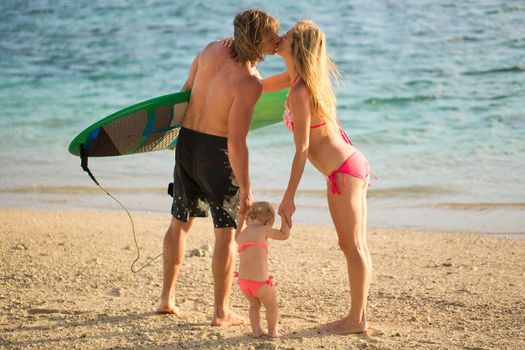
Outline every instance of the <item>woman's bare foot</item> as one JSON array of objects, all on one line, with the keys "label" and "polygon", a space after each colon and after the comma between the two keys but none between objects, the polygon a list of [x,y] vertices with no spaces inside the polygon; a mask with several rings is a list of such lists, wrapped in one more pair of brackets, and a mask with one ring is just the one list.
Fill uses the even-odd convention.
[{"label": "woman's bare foot", "polygon": [[227,311],[224,316],[225,317],[219,317],[215,314],[214,316],[211,323],[212,326],[216,326],[227,327],[240,325],[244,325],[247,323],[246,319],[238,315],[231,311]]},{"label": "woman's bare foot", "polygon": [[342,335],[349,334],[355,334],[366,333],[368,328],[366,321],[358,322],[351,319],[350,316],[346,316],[346,317],[328,324],[325,329],[333,333]]},{"label": "woman's bare foot", "polygon": [[339,323],[343,322],[344,318],[341,319],[333,321],[323,324],[319,327],[322,330],[330,330],[335,327],[338,326]]}]

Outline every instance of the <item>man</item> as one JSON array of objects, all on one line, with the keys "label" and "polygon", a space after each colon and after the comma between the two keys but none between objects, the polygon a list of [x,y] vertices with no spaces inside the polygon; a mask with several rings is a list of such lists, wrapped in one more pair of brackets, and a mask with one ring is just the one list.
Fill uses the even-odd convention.
[{"label": "man", "polygon": [[280,39],[277,33],[279,28],[278,21],[263,11],[252,9],[239,13],[234,20],[234,43],[232,47],[225,47],[219,42],[211,42],[195,58],[183,90],[192,90],[189,104],[177,142],[172,211],[172,220],[164,239],[163,272],[163,285],[159,313],[177,313],[175,306],[174,288],[185,253],[186,238],[195,217],[205,217],[210,208],[214,222],[215,245],[212,261],[212,270],[214,278],[214,310],[212,326],[228,326],[244,322],[228,309],[233,275],[235,249],[234,234],[239,214],[243,216],[252,202],[248,166],[248,151],[246,141],[254,107],[262,91],[262,83],[255,64],[262,60],[264,54],[274,54]]}]

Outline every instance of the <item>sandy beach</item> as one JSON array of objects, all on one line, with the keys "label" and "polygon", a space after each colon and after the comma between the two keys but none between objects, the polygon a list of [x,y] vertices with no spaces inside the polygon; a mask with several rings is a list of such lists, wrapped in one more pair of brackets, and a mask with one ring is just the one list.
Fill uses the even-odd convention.
[{"label": "sandy beach", "polygon": [[[210,327],[212,309],[211,258],[205,247],[201,256],[189,256],[190,250],[213,244],[210,221],[203,219],[198,221],[188,240],[188,253],[177,286],[177,302],[183,313],[181,317],[155,314],[162,283],[162,268],[160,259],[136,275],[129,270],[136,255],[129,220],[125,213],[42,211],[0,209],[0,349],[159,349],[430,349],[524,349],[525,342],[525,241],[471,234],[439,233],[369,229],[369,243],[373,257],[374,271],[368,310],[370,325],[382,331],[374,335],[342,336],[328,334],[318,329],[321,324],[345,315],[349,306],[347,278],[344,259],[337,246],[336,234],[332,228],[296,225],[288,242],[270,242],[270,267],[275,279],[282,315],[280,326],[284,336],[278,340],[250,338],[250,325],[227,328]],[[170,219],[169,215],[133,214],[143,262],[161,252],[163,235]],[[247,316],[248,305],[235,284],[231,300],[234,311]]]}]

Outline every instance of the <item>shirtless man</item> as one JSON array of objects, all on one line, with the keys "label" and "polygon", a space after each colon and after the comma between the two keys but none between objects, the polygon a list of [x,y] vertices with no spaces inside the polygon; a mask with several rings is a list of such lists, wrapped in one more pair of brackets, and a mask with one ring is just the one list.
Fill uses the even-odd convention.
[{"label": "shirtless man", "polygon": [[228,326],[245,322],[228,309],[233,275],[235,247],[234,234],[239,214],[243,216],[252,203],[248,166],[248,151],[246,141],[254,107],[262,91],[263,86],[255,65],[267,54],[274,54],[280,39],[277,33],[279,28],[278,21],[263,11],[251,9],[239,13],[234,20],[234,43],[232,47],[224,47],[220,41],[209,43],[194,59],[188,78],[182,90],[192,90],[189,105],[183,121],[176,148],[172,213],[172,221],[164,237],[163,272],[163,286],[158,313],[176,313],[174,288],[185,253],[186,238],[195,217],[206,217],[210,208],[213,218],[215,241],[212,263],[214,282],[214,309],[212,326]]}]

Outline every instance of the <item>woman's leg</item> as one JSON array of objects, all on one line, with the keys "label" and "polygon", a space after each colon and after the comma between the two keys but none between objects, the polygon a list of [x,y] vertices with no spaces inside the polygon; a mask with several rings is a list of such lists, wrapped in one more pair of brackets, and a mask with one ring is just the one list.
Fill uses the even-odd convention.
[{"label": "woman's leg", "polygon": [[366,317],[366,305],[371,276],[371,260],[366,240],[366,192],[368,183],[358,178],[338,172],[337,176],[341,195],[334,194],[328,189],[327,195],[330,212],[338,235],[339,245],[346,258],[350,289],[351,305],[349,315],[331,324],[328,328],[340,334],[364,332],[367,328]]},{"label": "woman's leg", "polygon": [[[373,271],[371,254],[370,253],[367,242],[367,191],[369,186],[370,176],[369,175],[363,189],[362,196],[362,229],[364,242],[364,246],[368,263],[368,289],[369,290],[370,285],[372,280],[372,271]],[[363,312],[363,318],[366,319],[366,308]],[[369,292],[367,290],[367,297]]]}]

